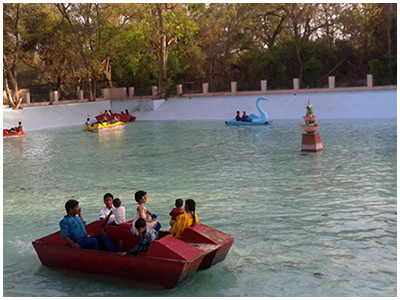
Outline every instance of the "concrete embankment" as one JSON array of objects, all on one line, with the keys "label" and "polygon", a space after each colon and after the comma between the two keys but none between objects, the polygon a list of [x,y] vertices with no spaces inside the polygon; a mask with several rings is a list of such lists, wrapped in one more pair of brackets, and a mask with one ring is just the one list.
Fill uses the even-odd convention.
[{"label": "concrete embankment", "polygon": [[[236,111],[259,114],[255,105],[255,101],[259,96],[246,96],[199,97],[193,98],[173,98],[166,100],[113,100],[32,107],[26,107],[22,110],[14,111],[7,109],[3,110],[3,128],[9,128],[17,125],[18,121],[22,121],[25,131],[84,124],[89,116],[93,121],[96,115],[110,109],[114,112],[121,112],[127,109],[137,117],[137,121],[170,120],[228,120],[235,117]],[[287,119],[300,119],[305,113],[308,100],[313,105],[315,114],[320,120],[324,119],[397,118],[397,90],[381,91],[343,92],[264,95],[269,101],[260,101],[260,107],[269,114],[272,120]]]}]

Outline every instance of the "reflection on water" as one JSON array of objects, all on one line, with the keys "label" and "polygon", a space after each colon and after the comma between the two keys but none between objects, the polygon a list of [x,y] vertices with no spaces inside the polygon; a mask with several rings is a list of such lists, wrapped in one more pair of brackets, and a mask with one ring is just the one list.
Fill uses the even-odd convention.
[{"label": "reflection on water", "polygon": [[[302,130],[300,121],[277,121],[271,126],[237,128],[227,127],[221,122],[187,122],[183,121],[141,122],[127,124],[124,130],[90,134],[77,127],[30,132],[23,138],[3,139],[3,187],[4,191],[3,220],[4,232],[3,253],[4,296],[290,296],[395,296],[397,281],[397,197],[397,137],[396,120],[320,121],[320,130],[324,151],[318,154],[300,152]],[[235,236],[235,242],[225,262],[210,270],[199,272],[188,284],[171,291],[153,291],[130,285],[114,283],[111,289],[106,281],[52,271],[42,267],[31,245],[33,240],[57,230],[59,220],[64,216],[64,202],[70,198],[79,199],[85,219],[89,222],[97,219],[104,193],[110,192],[121,199],[127,211],[127,219],[132,218],[135,205],[132,194],[141,188],[149,193],[147,207],[158,215],[164,229],[168,229],[169,213],[176,198],[194,198],[198,206],[197,212],[202,222]]]}]

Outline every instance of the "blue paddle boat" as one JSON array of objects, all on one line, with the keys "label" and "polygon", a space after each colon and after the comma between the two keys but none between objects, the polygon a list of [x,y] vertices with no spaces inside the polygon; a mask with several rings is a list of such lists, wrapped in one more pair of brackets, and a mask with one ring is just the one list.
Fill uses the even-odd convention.
[{"label": "blue paddle boat", "polygon": [[267,100],[267,99],[263,97],[259,97],[256,101],[256,106],[260,114],[260,116],[258,116],[254,114],[252,114],[249,116],[247,121],[240,121],[242,120],[237,121],[236,118],[232,119],[228,121],[224,121],[227,126],[248,126],[267,125],[272,123],[272,122],[269,116],[265,111],[260,108],[259,103],[262,100]]}]

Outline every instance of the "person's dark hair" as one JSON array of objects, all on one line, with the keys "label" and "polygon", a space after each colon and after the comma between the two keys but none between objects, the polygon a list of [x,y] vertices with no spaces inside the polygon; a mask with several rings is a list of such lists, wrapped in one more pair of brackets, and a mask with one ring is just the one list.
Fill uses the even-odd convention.
[{"label": "person's dark hair", "polygon": [[106,198],[111,197],[113,199],[114,199],[113,195],[111,193],[107,193],[103,196],[103,200],[106,200]]},{"label": "person's dark hair", "polygon": [[138,202],[142,199],[143,199],[144,195],[148,194],[144,191],[140,190],[136,192],[134,196],[135,197],[135,201]]},{"label": "person's dark hair", "polygon": [[176,198],[175,205],[177,207],[182,207],[183,205],[183,200],[179,198],[177,200]]},{"label": "person's dark hair", "polygon": [[137,219],[134,225],[136,229],[140,229],[141,228],[146,227],[146,222],[143,218],[139,218],[138,221]]},{"label": "person's dark hair", "polygon": [[185,202],[185,206],[188,206],[189,211],[192,213],[193,217],[193,222],[191,226],[193,226],[195,223],[195,208],[196,204],[194,200],[192,199],[187,199]]},{"label": "person's dark hair", "polygon": [[119,198],[115,198],[114,200],[113,198],[113,204],[115,208],[120,207],[121,203],[121,200]]},{"label": "person's dark hair", "polygon": [[74,208],[80,203],[76,200],[70,199],[72,200],[68,200],[65,204],[65,208],[68,215],[69,211],[69,210]]}]

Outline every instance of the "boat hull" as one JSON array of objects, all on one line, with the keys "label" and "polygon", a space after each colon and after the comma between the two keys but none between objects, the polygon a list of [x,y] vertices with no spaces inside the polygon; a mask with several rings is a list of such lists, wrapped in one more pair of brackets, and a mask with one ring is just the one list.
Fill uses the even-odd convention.
[{"label": "boat hull", "polygon": [[68,246],[51,245],[35,241],[33,245],[37,253],[42,264],[51,269],[89,274],[101,277],[119,279],[132,282],[149,287],[164,289],[172,289],[182,284],[193,276],[197,270],[203,258],[199,257],[189,261],[182,261],[154,258],[140,255],[123,257],[118,254],[101,251],[89,250],[82,249],[76,250]]},{"label": "boat hull", "polygon": [[132,122],[136,120],[136,117],[131,115],[121,114],[112,114],[112,117],[116,116],[120,119],[119,120],[126,123],[127,122]]},{"label": "boat hull", "polygon": [[[177,239],[170,237],[174,241],[184,242],[202,251],[204,255],[204,257],[199,267],[199,270],[205,270],[223,261],[226,257],[234,241],[234,237],[201,223],[200,223],[193,227],[185,229],[180,239]],[[139,238],[132,236],[130,229],[132,226],[132,221],[129,221],[118,226],[107,226],[106,231],[107,235],[114,244],[118,244],[120,240],[123,241],[124,246],[128,249],[132,248],[139,243]],[[170,252],[167,257],[162,252],[161,248],[159,252],[154,254],[165,258],[172,257]],[[161,238],[171,234],[167,231],[160,231],[159,236]],[[186,246],[180,246],[183,248],[190,248]]]},{"label": "boat hull", "polygon": [[121,122],[118,122],[110,124],[106,123],[97,123],[90,126],[87,126],[85,123],[83,130],[92,132],[93,131],[99,131],[97,132],[104,131],[113,130],[122,129],[125,127],[125,123]]},{"label": "boat hull", "polygon": [[[152,242],[147,253],[142,253],[132,256],[122,256],[116,253],[112,253],[103,251],[80,249],[74,249],[65,243],[62,239],[60,231],[36,240],[32,244],[42,264],[51,269],[81,273],[110,278],[117,278],[126,281],[132,282],[149,287],[165,289],[172,289],[182,284],[191,278],[198,269],[205,255],[204,252],[184,242],[169,236],[160,239]],[[100,221],[96,221],[86,226],[88,235],[98,234],[103,232]],[[124,251],[128,250],[124,245]]]},{"label": "boat hull", "polygon": [[8,133],[9,129],[3,129],[3,137],[7,137],[20,136],[24,136],[25,134],[23,130],[16,132],[14,132]]},{"label": "boat hull", "polygon": [[219,263],[223,261],[226,257],[234,241],[234,237],[201,223],[193,227],[187,229],[186,228],[181,237],[181,240],[190,244],[206,252],[206,254],[198,270],[204,270],[210,268]]},{"label": "boat hull", "polygon": [[111,116],[111,118],[109,114],[107,114],[103,113],[95,117],[98,122],[101,122],[105,118],[109,121],[114,117],[118,117],[120,121],[125,123],[128,122],[132,122],[136,120],[136,117],[131,115],[123,114],[119,114],[113,113]]},{"label": "boat hull", "polygon": [[267,122],[248,122],[236,121],[236,119],[232,119],[234,120],[226,121],[225,120],[225,124],[228,126],[253,126],[268,125],[272,123],[265,121]]}]

